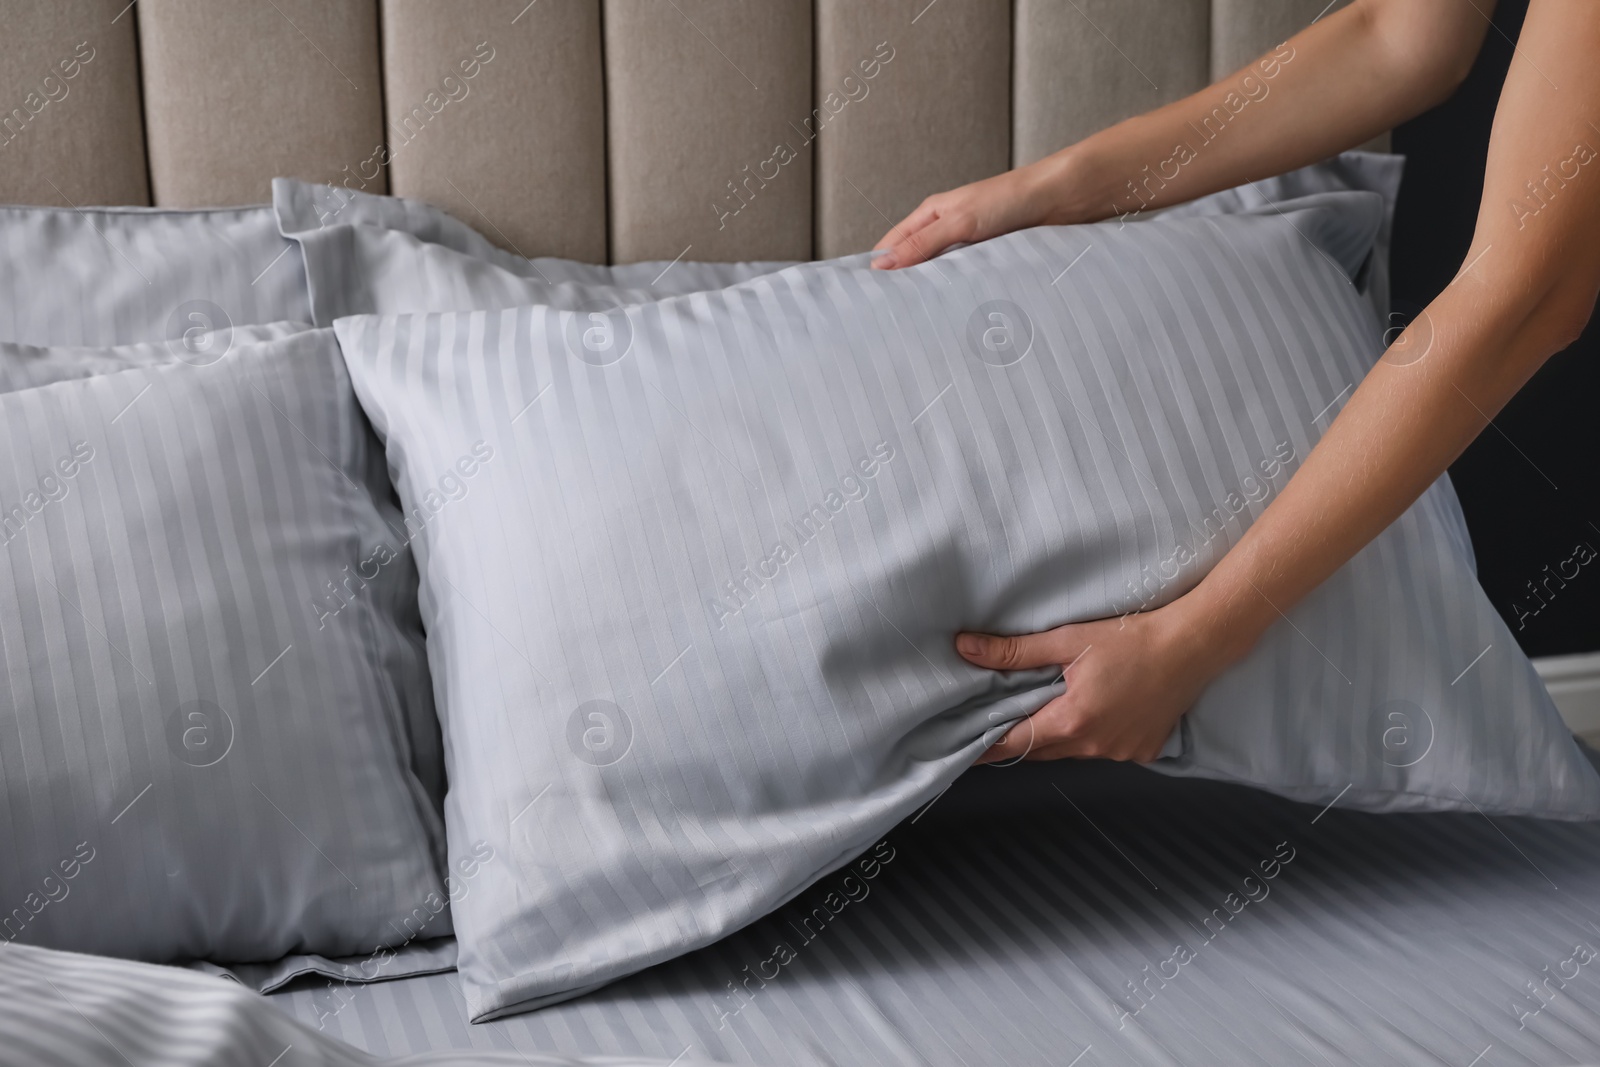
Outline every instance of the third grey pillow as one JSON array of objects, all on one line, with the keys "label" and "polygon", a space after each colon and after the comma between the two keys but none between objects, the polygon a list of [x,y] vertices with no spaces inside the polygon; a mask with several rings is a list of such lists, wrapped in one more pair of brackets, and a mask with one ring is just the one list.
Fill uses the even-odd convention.
[{"label": "third grey pillow", "polygon": [[528,259],[497,248],[476,231],[434,207],[420,202],[279,178],[273,182],[274,202],[283,234],[301,243],[315,322],[323,327],[346,315],[496,308],[536,303],[578,310],[596,310],[678,294],[716,289],[788,266],[782,263],[704,263],[684,261],[604,266],[551,258]]}]

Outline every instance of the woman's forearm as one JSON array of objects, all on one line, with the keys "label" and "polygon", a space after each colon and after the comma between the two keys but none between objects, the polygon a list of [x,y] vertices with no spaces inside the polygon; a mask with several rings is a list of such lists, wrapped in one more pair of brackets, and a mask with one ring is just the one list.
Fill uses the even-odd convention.
[{"label": "woman's forearm", "polygon": [[1600,278],[1600,69],[1600,5],[1587,0],[1533,0],[1495,120],[1484,193],[1475,237],[1461,272],[1366,376],[1282,493],[1197,588],[1178,602],[1182,625],[1222,661],[1242,656],[1265,629],[1398,517],[1455,458],[1549,356],[1574,340],[1592,310]]},{"label": "woman's forearm", "polygon": [[1482,42],[1493,0],[1355,0],[1232,75],[1184,99],[1120,123],[1031,164],[931,196],[887,232],[875,246],[877,269],[898,269],[920,263],[956,243],[979,241],[1028,226],[1083,223],[1163,207],[1312,163],[1363,142],[1439,102],[1461,82]]},{"label": "woman's forearm", "polygon": [[1457,86],[1479,48],[1488,22],[1467,0],[1360,0],[1323,18],[1255,62],[1195,94],[1106,129],[1019,172],[1036,197],[1041,221],[1058,224],[1084,222],[1173,204],[1315,162],[1375,136],[1439,102]]}]

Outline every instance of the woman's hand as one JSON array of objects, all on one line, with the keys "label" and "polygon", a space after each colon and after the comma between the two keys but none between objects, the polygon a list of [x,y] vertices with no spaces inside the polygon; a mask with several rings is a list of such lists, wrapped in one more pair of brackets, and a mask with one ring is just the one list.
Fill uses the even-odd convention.
[{"label": "woman's hand", "polygon": [[1181,601],[1165,607],[1124,617],[1067,625],[1038,634],[1011,637],[959,634],[955,644],[960,655],[977,666],[1006,671],[1052,666],[1062,667],[1067,691],[1015,726],[977,762],[1090,757],[1152,762],[1180,718],[1194,703],[1202,689],[1232,658],[1216,655],[1194,626],[1183,623]]},{"label": "woman's hand", "polygon": [[1055,221],[1047,202],[1044,167],[1037,165],[1010,171],[929,197],[879,241],[873,250],[884,253],[875,258],[872,265],[880,270],[906,267],[929,260],[954,244],[977,242],[1019,229]]}]

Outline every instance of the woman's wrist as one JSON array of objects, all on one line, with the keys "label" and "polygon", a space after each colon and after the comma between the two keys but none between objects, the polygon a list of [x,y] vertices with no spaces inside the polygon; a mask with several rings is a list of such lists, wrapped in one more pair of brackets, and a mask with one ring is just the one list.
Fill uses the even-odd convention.
[{"label": "woman's wrist", "polygon": [[1031,212],[1042,225],[1069,225],[1099,221],[1113,214],[1114,193],[1104,176],[1110,169],[1099,165],[1093,137],[1064,148],[1015,172],[1023,184],[1022,194],[1032,206]]},{"label": "woman's wrist", "polygon": [[1267,597],[1251,586],[1229,581],[1213,572],[1198,585],[1162,610],[1171,613],[1170,623],[1177,641],[1196,658],[1216,664],[1217,673],[1247,656],[1265,632],[1280,616]]}]

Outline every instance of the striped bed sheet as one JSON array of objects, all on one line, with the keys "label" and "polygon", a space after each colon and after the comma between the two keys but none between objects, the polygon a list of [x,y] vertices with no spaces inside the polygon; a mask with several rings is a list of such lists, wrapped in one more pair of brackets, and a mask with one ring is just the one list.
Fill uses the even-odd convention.
[{"label": "striped bed sheet", "polygon": [[775,914],[703,950],[567,1003],[483,1024],[469,1024],[457,976],[450,972],[358,987],[303,981],[268,998],[302,1023],[384,1058],[451,1049],[749,1064],[1044,1064],[1079,1067],[1119,1064],[1327,1064],[1566,1065],[1600,1061],[1600,826],[1472,814],[1376,815],[1304,805],[1225,783],[1164,778],[1132,766],[1064,762],[976,769],[870,849],[872,877],[830,875]]}]

